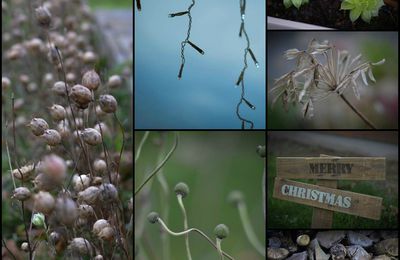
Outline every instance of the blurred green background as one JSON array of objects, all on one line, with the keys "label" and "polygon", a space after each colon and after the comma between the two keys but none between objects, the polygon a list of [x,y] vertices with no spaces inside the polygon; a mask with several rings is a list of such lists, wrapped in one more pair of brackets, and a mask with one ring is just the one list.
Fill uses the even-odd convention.
[{"label": "blurred green background", "polygon": [[[190,189],[190,194],[184,200],[188,216],[189,227],[197,227],[214,239],[213,230],[217,224],[224,223],[230,228],[230,234],[222,243],[223,250],[237,259],[263,259],[248,242],[241,224],[237,210],[228,203],[226,199],[230,191],[239,190],[244,193],[251,222],[261,243],[265,245],[265,229],[262,204],[262,177],[264,162],[256,152],[257,145],[265,145],[265,132],[180,132],[180,142],[177,149],[171,158],[166,164],[163,172],[169,188],[169,195],[165,197],[161,191],[160,181],[154,180],[150,193],[142,192],[141,196],[135,198],[135,231],[143,227],[144,232],[138,243],[142,246],[139,250],[139,259],[145,259],[144,252],[152,259],[165,259],[162,255],[162,247],[159,225],[152,225],[146,220],[141,220],[140,215],[143,211],[144,217],[151,211],[158,211],[163,219],[163,206],[167,206],[169,210],[168,226],[174,231],[183,231],[183,218],[173,188],[179,182],[186,182]],[[135,166],[135,187],[139,186],[143,179],[144,174],[150,172],[155,166],[159,149],[154,144],[154,140],[158,140],[160,134],[152,131],[143,149],[142,154]],[[196,234],[190,234],[190,242],[193,259],[219,259],[218,253],[202,238]],[[186,259],[184,237],[175,237],[169,236],[171,245],[170,250],[171,259]],[[172,145],[173,141],[173,134],[168,131],[165,145],[168,151]],[[144,132],[135,132],[135,139],[136,149]]]},{"label": "blurred green background", "polygon": [[133,8],[133,0],[89,0],[89,5],[93,8]]},{"label": "blurred green background", "polygon": [[[317,157],[323,154],[338,156],[366,156],[362,150],[371,150],[371,147],[365,146],[358,148],[360,152],[356,153],[350,151],[336,150],[335,147],[327,148],[321,145],[316,145],[317,141],[313,142],[305,140],[303,142],[299,142],[287,136],[295,136],[298,132],[292,131],[288,134],[277,131],[270,131],[268,134],[268,151],[267,188],[268,186],[267,218],[268,228],[310,228],[313,208],[312,207],[278,199],[272,198],[275,176],[276,178],[276,157]],[[333,223],[333,228],[398,228],[398,160],[393,160],[393,158],[386,158],[386,181],[338,181],[338,189],[346,190],[358,193],[375,196],[383,198],[383,206],[381,218],[379,221],[359,217],[337,212],[334,212]],[[308,135],[319,134],[321,137],[326,136],[337,136],[338,144],[340,147],[339,140],[351,142],[350,138],[355,139],[368,140],[366,144],[370,143],[382,147],[389,147],[389,145],[376,142],[378,140],[387,143],[391,143],[390,147],[397,147],[397,141],[398,135],[393,131],[381,132],[367,131],[360,133],[352,131],[333,131],[328,134],[325,132],[307,132]],[[316,180],[304,179],[293,179],[296,181],[315,184]],[[384,156],[376,153],[374,156]],[[369,140],[375,140],[371,143]],[[344,140],[342,136],[346,136]]]}]

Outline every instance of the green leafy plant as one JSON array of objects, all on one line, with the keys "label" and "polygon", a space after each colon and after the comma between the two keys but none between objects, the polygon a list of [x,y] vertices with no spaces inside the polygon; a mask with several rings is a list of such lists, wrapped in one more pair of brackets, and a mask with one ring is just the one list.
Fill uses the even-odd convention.
[{"label": "green leafy plant", "polygon": [[310,1],[308,0],[284,0],[283,2],[286,8],[288,8],[292,6],[293,5],[297,8],[299,9],[301,5],[306,4]]},{"label": "green leafy plant", "polygon": [[383,0],[344,0],[341,5],[341,10],[350,10],[350,20],[353,22],[357,20],[360,16],[365,22],[370,23],[371,18],[378,15],[379,10],[384,4]]}]

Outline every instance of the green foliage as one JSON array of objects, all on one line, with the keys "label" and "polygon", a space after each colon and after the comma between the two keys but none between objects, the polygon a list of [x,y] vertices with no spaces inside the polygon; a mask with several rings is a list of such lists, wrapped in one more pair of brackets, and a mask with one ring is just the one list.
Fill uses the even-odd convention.
[{"label": "green foliage", "polygon": [[299,9],[301,5],[306,4],[310,1],[308,0],[284,0],[284,4],[286,8],[288,8],[292,6],[293,5],[298,9]]},{"label": "green foliage", "polygon": [[353,22],[357,20],[360,16],[365,22],[370,23],[371,18],[378,15],[379,10],[384,4],[383,0],[344,0],[341,5],[341,10],[350,10],[350,20]]}]

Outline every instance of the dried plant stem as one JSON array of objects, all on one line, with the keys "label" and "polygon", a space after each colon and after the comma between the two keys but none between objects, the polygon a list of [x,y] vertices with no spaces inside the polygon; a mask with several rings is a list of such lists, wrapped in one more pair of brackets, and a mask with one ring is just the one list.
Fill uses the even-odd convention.
[{"label": "dried plant stem", "polygon": [[237,206],[238,208],[240,218],[246,235],[249,241],[256,250],[263,256],[265,256],[265,249],[258,239],[251,225],[246,206],[244,202],[239,202]]},{"label": "dried plant stem", "polygon": [[136,150],[135,163],[136,163],[140,156],[142,148],[147,139],[149,135],[149,131],[146,131],[143,136],[139,144],[137,151]]},{"label": "dried plant stem", "polygon": [[342,94],[340,95],[339,95],[348,106],[364,121],[367,125],[373,129],[377,129],[375,125],[370,121],[369,121],[367,117],[360,112],[356,107],[351,104],[343,94]]},{"label": "dried plant stem", "polygon": [[[114,116],[119,125],[122,135],[122,144],[119,155],[119,161],[117,165],[117,171],[116,169],[117,174],[119,174],[119,170],[120,164],[122,160],[122,154],[124,149],[125,143],[125,133],[124,128],[122,124],[118,118],[115,112],[114,111]],[[116,186],[118,187],[118,182]],[[119,179],[117,178],[116,178],[117,180]]]},{"label": "dried plant stem", "polygon": [[220,259],[223,260],[223,257],[221,245],[222,240],[218,238],[216,238],[216,242],[218,253],[219,251]]},{"label": "dried plant stem", "polygon": [[264,159],[264,170],[262,183],[263,199],[264,218],[264,221],[266,221],[266,189],[265,191],[266,187],[266,163]]},{"label": "dried plant stem", "polygon": [[[178,202],[180,207],[181,208],[184,220],[184,229],[187,230],[188,228],[188,224],[186,211],[182,200],[182,195],[180,194],[178,194],[177,197]],[[190,250],[189,239],[189,234],[186,234],[185,237],[185,243],[187,254],[188,259],[190,260],[192,259]]]},{"label": "dried plant stem", "polygon": [[150,174],[148,174],[146,178],[142,184],[137,188],[135,192],[135,196],[136,196],[149,180],[162,168],[171,156],[176,149],[178,145],[179,141],[179,133],[177,132],[175,132],[175,142],[173,146],[164,159]]},{"label": "dried plant stem", "polygon": [[13,258],[15,260],[17,260],[15,256],[12,252],[7,246],[3,238],[2,240],[3,244],[6,249],[10,254]]},{"label": "dried plant stem", "polygon": [[[14,189],[16,189],[16,186],[14,177],[12,171],[13,171],[12,167],[10,154],[9,149],[7,137],[7,135],[5,139],[6,144],[6,148],[8,160],[9,165],[10,169],[10,173],[13,183]],[[5,124],[7,125],[7,123]],[[5,127],[7,128],[7,126]]]},{"label": "dried plant stem", "polygon": [[[214,248],[218,250],[217,246],[216,246],[208,236],[200,230],[195,228],[191,228],[187,230],[185,230],[181,232],[174,232],[170,230],[162,220],[161,218],[158,218],[158,222],[160,223],[164,230],[168,232],[171,235],[176,236],[180,236],[185,235],[191,232],[195,232],[199,234],[207,240]],[[229,259],[234,260],[234,258],[223,251],[222,250],[222,254]]]}]

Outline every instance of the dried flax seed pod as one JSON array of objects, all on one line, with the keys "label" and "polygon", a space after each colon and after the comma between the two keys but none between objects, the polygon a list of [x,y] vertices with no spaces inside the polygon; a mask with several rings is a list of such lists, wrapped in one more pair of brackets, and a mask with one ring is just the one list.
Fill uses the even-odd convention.
[{"label": "dried flax seed pod", "polygon": [[57,218],[62,224],[69,226],[73,224],[75,224],[74,223],[78,216],[78,212],[76,203],[70,198],[66,197],[61,197],[56,200],[55,210]]},{"label": "dried flax seed pod", "polygon": [[82,204],[81,205],[80,204],[78,209],[79,215],[79,217],[86,218],[91,216],[94,215],[94,211],[92,207],[90,205]]},{"label": "dried flax seed pod", "polygon": [[83,109],[87,108],[89,103],[92,101],[92,97],[91,93],[89,89],[81,85],[77,84],[71,88],[70,94],[69,94],[71,98],[74,102],[79,108]]},{"label": "dried flax seed pod", "polygon": [[12,198],[14,198],[21,201],[24,201],[30,198],[31,197],[31,193],[29,189],[25,187],[19,187],[15,189],[13,193]]},{"label": "dried flax seed pod", "polygon": [[53,210],[55,205],[55,201],[52,195],[48,192],[39,191],[39,193],[35,195],[34,196],[34,209],[45,214],[50,214]]},{"label": "dried flax seed pod", "polygon": [[51,22],[51,15],[49,11],[46,7],[39,7],[35,9],[35,13],[39,26],[40,26],[45,29],[49,29]]},{"label": "dried flax seed pod", "polygon": [[73,183],[74,190],[78,192],[81,191],[82,191],[88,187],[89,187],[90,183],[90,179],[89,175],[79,175],[75,174],[73,177],[72,183]]},{"label": "dried flax seed pod", "polygon": [[116,201],[118,198],[118,192],[116,188],[113,184],[107,183],[105,183],[100,186],[100,194],[102,201],[109,202]]},{"label": "dried flax seed pod", "polygon": [[[35,165],[33,164],[29,164],[24,166],[19,169],[14,169],[12,172],[13,176],[18,179],[20,180],[24,179],[25,180],[29,178],[32,174],[35,167]],[[22,173],[22,177],[21,175]]]},{"label": "dried flax seed pod", "polygon": [[104,228],[99,232],[98,237],[103,240],[112,240],[114,236],[114,229],[111,227],[106,227]]},{"label": "dried flax seed pod", "polygon": [[103,111],[107,113],[114,113],[117,109],[118,104],[117,103],[116,99],[111,95],[107,94],[108,95],[101,95],[99,99],[100,106]]},{"label": "dried flax seed pod", "polygon": [[98,74],[93,70],[90,70],[85,73],[82,78],[82,85],[86,87],[91,90],[97,90],[100,85],[100,78]]},{"label": "dried flax seed pod", "polygon": [[49,129],[45,130],[43,135],[42,136],[45,141],[47,145],[51,146],[55,146],[60,144],[61,142],[61,136],[58,132],[57,130],[53,129]]},{"label": "dried flax seed pod", "polygon": [[107,170],[107,165],[105,161],[101,159],[96,159],[93,164],[93,168],[96,173],[102,174],[106,172]]},{"label": "dried flax seed pod", "polygon": [[112,75],[108,80],[108,82],[107,83],[110,88],[117,88],[121,86],[122,82],[122,80],[120,76],[118,75]]},{"label": "dried flax seed pod", "polygon": [[100,219],[96,221],[93,226],[92,232],[96,235],[98,235],[101,231],[102,230],[107,227],[110,227],[110,225],[107,220],[103,219]]},{"label": "dried flax seed pod", "polygon": [[68,247],[68,249],[75,253],[82,255],[91,255],[92,253],[92,249],[91,245],[89,241],[83,238],[79,237],[77,237],[72,240]]},{"label": "dried flax seed pod", "polygon": [[[57,95],[61,96],[65,96],[66,95],[66,91],[65,84],[63,81],[59,81],[55,83],[54,84],[52,88],[52,91]],[[68,89],[68,86],[67,87]]]},{"label": "dried flax seed pod", "polygon": [[84,202],[85,202],[90,205],[92,205],[96,203],[99,197],[100,191],[99,187],[91,186],[78,193],[78,200]]},{"label": "dried flax seed pod", "polygon": [[85,143],[89,144],[90,145],[97,145],[103,142],[102,141],[102,140],[100,132],[93,128],[87,128],[82,131],[81,135]]},{"label": "dried flax seed pod", "polygon": [[40,136],[44,134],[45,130],[47,130],[49,127],[48,123],[43,119],[41,118],[33,118],[28,125],[32,132],[35,136]]},{"label": "dried flax seed pod", "polygon": [[50,107],[50,114],[52,118],[56,121],[60,121],[65,119],[66,115],[66,111],[64,107],[60,105],[56,104],[54,104],[54,105]]}]

